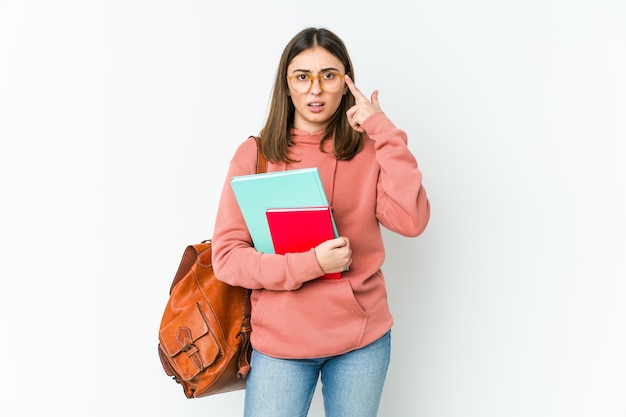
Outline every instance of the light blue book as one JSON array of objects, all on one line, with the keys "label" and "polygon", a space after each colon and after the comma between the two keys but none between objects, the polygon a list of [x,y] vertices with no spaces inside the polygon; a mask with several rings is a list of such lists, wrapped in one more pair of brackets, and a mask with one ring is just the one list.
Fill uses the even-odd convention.
[{"label": "light blue book", "polygon": [[[231,177],[231,185],[256,249],[261,252],[268,253],[275,253],[265,211],[271,208],[286,208],[320,206],[327,206],[328,202],[317,167],[239,176]],[[333,224],[336,238],[338,235],[336,225]]]}]

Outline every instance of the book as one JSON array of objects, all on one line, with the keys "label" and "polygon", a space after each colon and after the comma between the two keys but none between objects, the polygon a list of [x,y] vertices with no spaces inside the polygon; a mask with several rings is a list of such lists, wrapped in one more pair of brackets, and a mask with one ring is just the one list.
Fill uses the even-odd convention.
[{"label": "book", "polygon": [[[332,212],[329,206],[318,206],[314,207],[278,208],[266,209],[266,216],[274,247],[275,253],[280,254],[305,252],[325,241],[337,237],[335,230]],[[341,279],[341,272],[322,275],[324,279]]]},{"label": "book", "polygon": [[[275,253],[273,243],[266,216],[266,209],[280,207],[285,208],[323,206],[329,205],[317,167],[256,174],[252,174],[232,177],[230,183],[245,221],[255,247],[258,251],[266,253]],[[333,221],[333,227],[336,235],[338,236],[336,228]]]}]

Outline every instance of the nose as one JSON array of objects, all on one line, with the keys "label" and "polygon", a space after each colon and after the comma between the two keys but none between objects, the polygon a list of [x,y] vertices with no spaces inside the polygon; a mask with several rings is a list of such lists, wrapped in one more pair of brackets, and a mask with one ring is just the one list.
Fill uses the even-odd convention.
[{"label": "nose", "polygon": [[314,94],[319,94],[323,92],[323,91],[320,78],[313,78],[311,87],[310,92]]}]

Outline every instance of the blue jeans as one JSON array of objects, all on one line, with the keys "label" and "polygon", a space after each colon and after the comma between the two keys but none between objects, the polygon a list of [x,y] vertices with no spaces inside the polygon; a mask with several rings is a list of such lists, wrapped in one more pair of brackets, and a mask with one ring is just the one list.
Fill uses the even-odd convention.
[{"label": "blue jeans", "polygon": [[316,359],[278,359],[253,351],[251,362],[251,369],[247,379],[245,399],[244,417],[306,417],[314,394],[318,379],[321,373],[322,389],[326,417],[376,417],[390,359],[390,343],[391,335],[389,331],[384,336],[367,346],[341,355]]}]

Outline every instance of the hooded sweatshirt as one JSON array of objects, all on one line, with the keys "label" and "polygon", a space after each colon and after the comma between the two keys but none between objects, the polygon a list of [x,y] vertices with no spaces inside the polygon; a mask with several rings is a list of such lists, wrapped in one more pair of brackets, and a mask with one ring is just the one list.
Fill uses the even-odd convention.
[{"label": "hooded sweatshirt", "polygon": [[251,343],[256,350],[269,356],[295,359],[327,357],[342,354],[365,346],[381,337],[391,328],[393,321],[388,304],[385,278],[381,269],[385,256],[381,226],[406,237],[417,237],[425,228],[430,218],[430,207],[416,159],[408,148],[406,133],[396,128],[382,111],[369,116],[362,124],[364,145],[362,150],[350,160],[338,160],[333,156],[331,140],[324,141],[324,153],[319,148],[322,131],[309,133],[293,129],[289,156],[300,163],[268,163],[268,172],[290,169],[317,167],[340,235],[349,238],[352,251],[352,262],[348,271],[343,271],[341,279],[331,280],[319,279],[324,273],[317,261],[314,249],[305,252],[282,255],[262,253],[255,250],[249,233],[230,184],[230,177],[255,173],[257,148],[255,138],[249,138],[239,145],[231,161],[218,208],[213,234],[212,253],[214,270],[217,278],[231,285],[252,289]]}]

